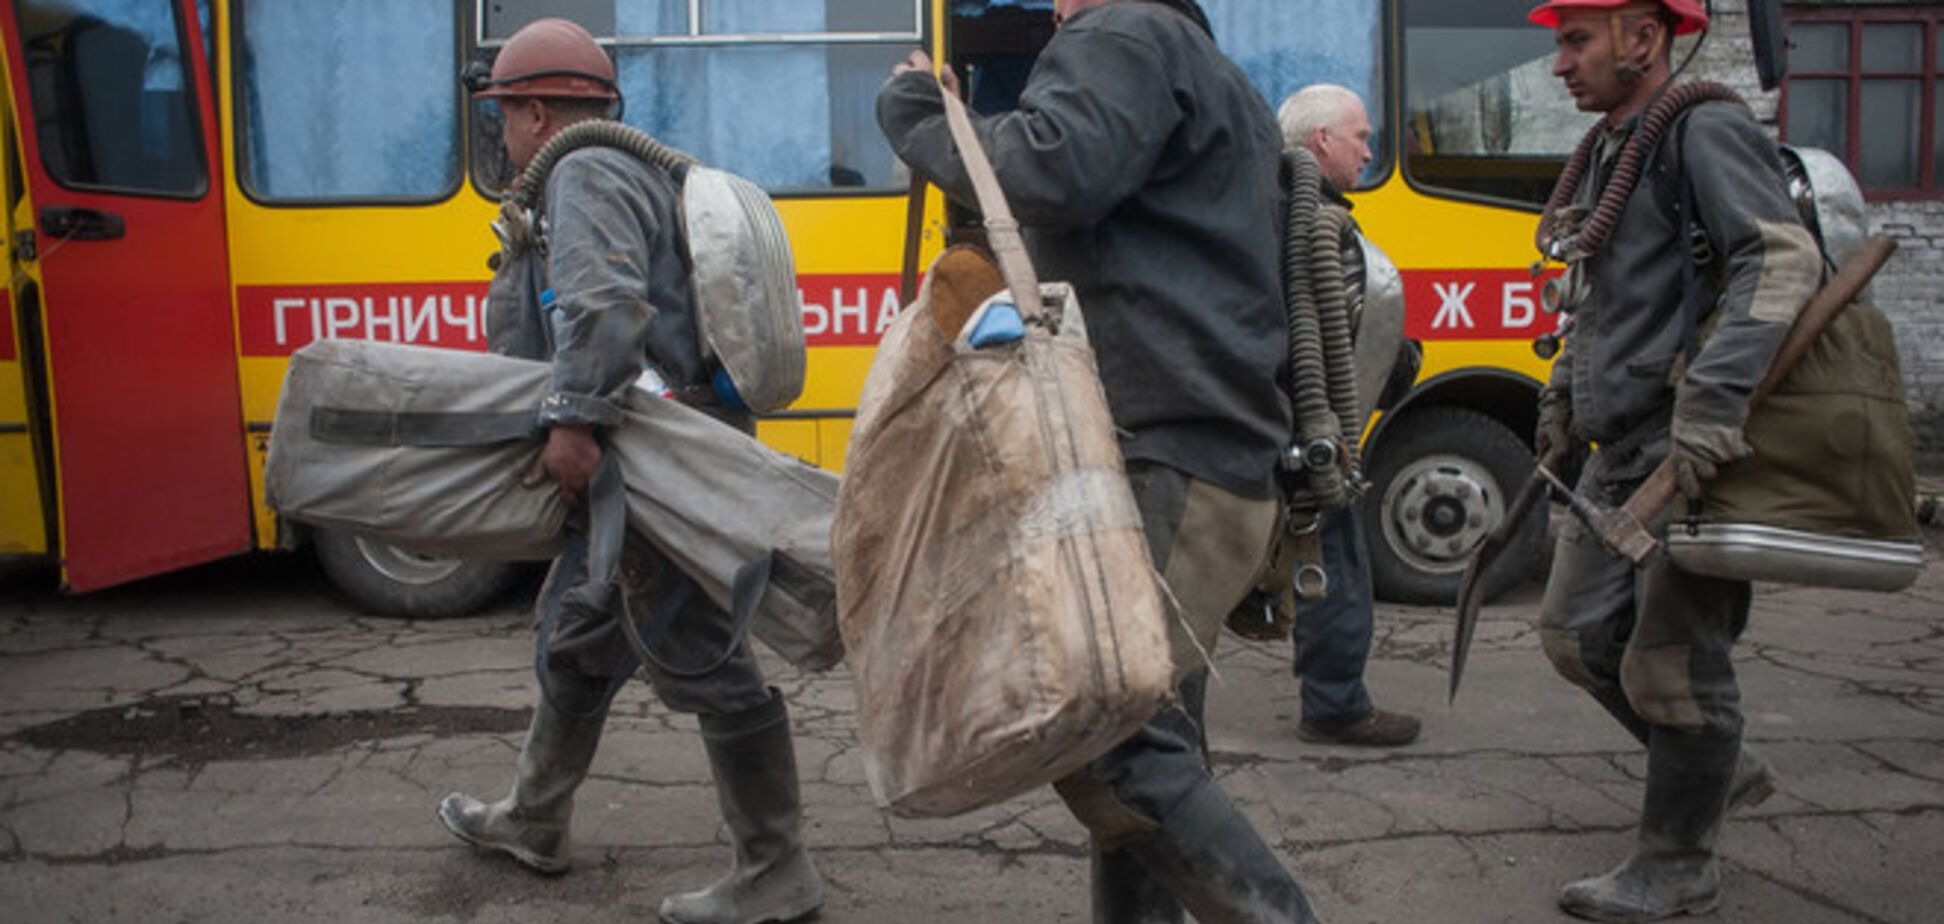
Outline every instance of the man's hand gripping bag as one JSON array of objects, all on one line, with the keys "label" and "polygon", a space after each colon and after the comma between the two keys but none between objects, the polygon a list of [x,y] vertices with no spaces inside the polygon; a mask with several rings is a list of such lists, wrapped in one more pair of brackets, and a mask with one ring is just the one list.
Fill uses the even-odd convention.
[{"label": "man's hand gripping bag", "polygon": [[[974,810],[1053,781],[1085,765],[1149,720],[1172,686],[1162,582],[1153,568],[1077,300],[1066,285],[1038,285],[1009,211],[959,102],[947,95],[954,134],[975,180],[999,266],[971,247],[948,250],[932,266],[920,296],[886,331],[862,393],[832,531],[841,631],[854,681],[868,778],[877,800],[899,816],[948,816]],[[1002,312],[1019,306],[1024,335],[979,349],[959,333],[981,306]]]}]

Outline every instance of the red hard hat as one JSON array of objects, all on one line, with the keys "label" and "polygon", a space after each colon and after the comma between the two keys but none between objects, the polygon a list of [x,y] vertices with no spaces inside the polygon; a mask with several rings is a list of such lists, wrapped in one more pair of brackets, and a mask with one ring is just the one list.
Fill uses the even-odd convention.
[{"label": "red hard hat", "polygon": [[1708,28],[1709,19],[1701,0],[1548,0],[1529,13],[1528,18],[1532,23],[1550,28],[1558,27],[1560,12],[1570,10],[1618,10],[1625,7],[1636,6],[1644,7],[1658,5],[1677,17],[1675,35],[1686,35]]},{"label": "red hard hat", "polygon": [[476,97],[550,97],[618,99],[615,64],[583,27],[563,18],[541,18],[521,28],[506,41],[495,60],[488,79],[472,85]]}]

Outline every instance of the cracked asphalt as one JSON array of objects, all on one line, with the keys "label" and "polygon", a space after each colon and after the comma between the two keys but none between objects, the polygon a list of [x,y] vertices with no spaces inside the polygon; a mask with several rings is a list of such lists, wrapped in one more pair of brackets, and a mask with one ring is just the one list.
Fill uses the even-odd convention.
[{"label": "cracked asphalt", "polygon": [[[73,599],[17,577],[0,584],[0,910],[7,921],[391,921],[544,922],[650,920],[662,895],[712,879],[728,861],[726,844],[693,721],[666,713],[639,684],[622,694],[577,812],[574,873],[547,880],[458,844],[433,818],[434,802],[449,789],[495,796],[506,790],[532,698],[529,616],[520,599],[468,620],[414,623],[362,617],[332,596],[306,559],[257,556]],[[1629,845],[1645,763],[1634,743],[1546,665],[1534,634],[1536,587],[1487,610],[1458,704],[1444,704],[1450,612],[1382,606],[1369,682],[1380,704],[1425,717],[1423,741],[1380,753],[1303,744],[1293,735],[1299,702],[1286,647],[1223,640],[1210,710],[1215,771],[1300,877],[1326,922],[1551,922],[1557,886],[1617,862]],[[1944,890],[1944,533],[1931,532],[1931,567],[1913,589],[1891,597],[1762,586],[1739,660],[1750,738],[1782,774],[1778,796],[1730,820],[1722,840],[1725,922],[1938,922]],[[893,819],[872,806],[861,766],[846,675],[805,676],[766,660],[794,710],[810,838],[832,889],[821,919],[832,922],[1087,921],[1085,836],[1048,791],[944,822]]]}]

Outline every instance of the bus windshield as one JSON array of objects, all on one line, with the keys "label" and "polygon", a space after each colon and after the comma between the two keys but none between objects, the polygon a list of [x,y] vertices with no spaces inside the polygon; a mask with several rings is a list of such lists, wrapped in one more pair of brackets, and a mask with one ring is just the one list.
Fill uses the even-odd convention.
[{"label": "bus windshield", "polygon": [[1421,188],[1532,206],[1542,205],[1562,164],[1597,116],[1579,112],[1559,81],[1552,76],[1553,32],[1525,21],[1532,0],[1404,0],[1403,7],[1404,159],[1407,176]]}]

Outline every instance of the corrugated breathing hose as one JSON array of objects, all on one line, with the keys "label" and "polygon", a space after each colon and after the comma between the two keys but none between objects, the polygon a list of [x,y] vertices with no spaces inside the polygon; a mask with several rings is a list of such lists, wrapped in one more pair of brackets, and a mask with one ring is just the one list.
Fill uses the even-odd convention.
[{"label": "corrugated breathing hose", "polygon": [[1319,210],[1312,234],[1311,263],[1330,404],[1339,423],[1346,472],[1352,477],[1347,489],[1353,496],[1361,491],[1356,484],[1360,470],[1358,447],[1361,430],[1354,358],[1354,336],[1352,322],[1352,299],[1343,258],[1346,242],[1354,245],[1348,212],[1333,204],[1325,204]]},{"label": "corrugated breathing hose", "polygon": [[1605,119],[1590,129],[1580,142],[1554,188],[1540,220],[1534,242],[1548,259],[1569,261],[1601,251],[1616,226],[1642,174],[1647,158],[1657,149],[1662,138],[1677,117],[1689,107],[1711,100],[1747,104],[1734,90],[1716,82],[1696,81],[1669,87],[1647,110],[1624,148],[1594,210],[1581,227],[1561,238],[1553,235],[1560,213],[1570,205],[1593,168],[1593,156],[1608,128]]},{"label": "corrugated breathing hose", "polygon": [[664,144],[642,131],[624,123],[608,120],[587,120],[563,128],[538,151],[521,175],[509,199],[520,207],[530,210],[540,197],[547,177],[557,162],[568,154],[585,147],[600,146],[620,149],[671,172],[699,162],[693,156]]},{"label": "corrugated breathing hose", "polygon": [[[1319,164],[1309,151],[1293,147],[1283,153],[1283,176],[1288,203],[1282,266],[1288,328],[1289,370],[1287,383],[1295,411],[1297,437],[1302,469],[1314,503],[1319,509],[1337,509],[1349,504],[1349,492],[1344,473],[1343,424],[1333,406],[1321,313],[1318,308],[1317,273],[1314,263],[1322,201]],[[1340,256],[1333,242],[1321,249],[1338,258],[1337,303],[1348,304],[1342,297]]]}]

